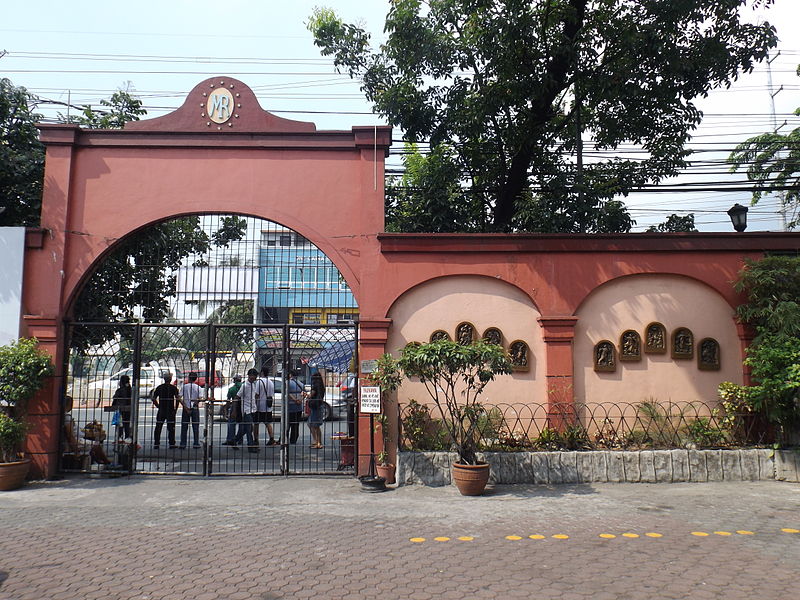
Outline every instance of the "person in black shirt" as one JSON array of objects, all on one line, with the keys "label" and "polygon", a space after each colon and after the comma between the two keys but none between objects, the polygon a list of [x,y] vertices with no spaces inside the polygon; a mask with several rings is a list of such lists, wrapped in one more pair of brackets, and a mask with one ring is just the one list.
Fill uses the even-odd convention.
[{"label": "person in black shirt", "polygon": [[153,403],[157,410],[156,423],[154,435],[154,448],[159,448],[161,434],[164,422],[166,421],[167,427],[169,447],[174,449],[176,446],[175,434],[176,428],[176,415],[179,392],[177,387],[171,384],[172,374],[167,372],[163,377],[164,383],[158,386],[153,393]]}]

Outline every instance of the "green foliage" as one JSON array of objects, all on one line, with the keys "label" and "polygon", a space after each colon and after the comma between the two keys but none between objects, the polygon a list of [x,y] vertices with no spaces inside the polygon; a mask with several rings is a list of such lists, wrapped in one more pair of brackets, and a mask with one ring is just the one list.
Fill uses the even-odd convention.
[{"label": "green foliage", "polygon": [[650,227],[645,232],[667,233],[668,232],[696,232],[695,222],[693,213],[690,213],[684,216],[680,216],[676,214],[670,214],[664,222]]},{"label": "green foliage", "polygon": [[0,400],[12,410],[11,416],[21,420],[26,413],[27,403],[34,394],[42,388],[47,377],[51,376],[53,372],[53,365],[49,354],[39,349],[37,340],[33,338],[21,338],[6,345],[0,347]]},{"label": "green foliage", "polygon": [[441,420],[433,418],[428,407],[411,399],[403,417],[401,417],[401,427],[405,448],[417,451],[439,451],[448,448],[448,433]]},{"label": "green foliage", "polygon": [[[410,181],[414,187],[400,193],[396,206],[390,204],[390,226],[454,229],[475,227],[488,232],[540,227],[553,231],[627,231],[631,221],[621,204],[606,206],[614,197],[677,173],[685,164],[685,144],[702,117],[693,102],[716,87],[730,84],[742,71],[748,71],[776,45],[775,31],[768,23],[748,24],[740,11],[750,0],[695,0],[689,3],[672,0],[586,2],[577,0],[475,2],[471,0],[393,0],[385,21],[386,42],[373,51],[368,33],[356,26],[343,23],[331,9],[317,9],[308,24],[323,55],[334,57],[335,66],[357,79],[377,112],[402,129],[408,141],[430,142],[434,165]],[[592,160],[579,175],[574,163],[577,130],[590,131],[595,146],[611,155],[625,143],[643,145],[644,159],[612,158]]]},{"label": "green foliage", "polygon": [[724,431],[715,425],[709,417],[698,417],[688,421],[686,428],[689,440],[698,447],[717,447],[727,445],[727,438]]},{"label": "green foliage", "polygon": [[34,109],[38,99],[21,86],[14,86],[11,81],[5,78],[0,78],[0,208],[4,209],[0,214],[0,226],[35,226],[39,225],[44,163],[44,148],[38,139],[38,132],[35,123],[41,119],[41,115],[35,113]]},{"label": "green foliage", "polygon": [[142,101],[134,97],[127,91],[120,90],[111,95],[111,99],[102,99],[99,104],[102,108],[94,109],[89,105],[84,106],[81,115],[67,117],[59,113],[60,118],[65,122],[78,124],[83,127],[94,129],[122,129],[127,122],[139,120],[141,116],[146,115],[147,111],[142,106]]},{"label": "green foliage", "polygon": [[448,340],[440,340],[424,344],[409,344],[402,351],[397,367],[405,376],[419,379],[443,417],[443,423],[461,462],[467,464],[477,464],[476,453],[480,439],[480,424],[486,424],[486,412],[478,401],[486,386],[496,375],[512,373],[511,364],[504,350],[499,346],[487,343],[481,340],[467,346]]},{"label": "green foliage", "polygon": [[4,412],[0,410],[0,462],[13,462],[18,459],[18,454],[24,441],[27,427],[25,422],[13,419]]},{"label": "green foliage", "polygon": [[745,265],[733,287],[737,292],[746,294],[746,302],[737,308],[737,314],[740,320],[755,327],[758,335],[755,341],[759,341],[761,336],[769,334],[800,336],[800,257],[770,256],[757,260],[745,259]]},{"label": "green foliage", "polygon": [[[752,196],[752,204],[756,205],[763,195],[774,192],[781,197],[784,206],[797,206],[800,202],[800,126],[785,135],[776,132],[764,133],[748,139],[737,146],[727,159],[732,164],[731,171],[735,171],[745,167],[748,180],[754,183],[754,190]],[[790,229],[796,228],[797,223],[796,219],[788,224]],[[800,116],[800,107],[794,113]],[[800,65],[796,71],[800,76]]]}]

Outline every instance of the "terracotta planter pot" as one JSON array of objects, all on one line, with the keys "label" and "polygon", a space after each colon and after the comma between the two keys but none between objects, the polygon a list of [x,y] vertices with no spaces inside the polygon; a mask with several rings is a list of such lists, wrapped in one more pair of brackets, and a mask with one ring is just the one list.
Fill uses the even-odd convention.
[{"label": "terracotta planter pot", "polygon": [[377,465],[376,469],[379,476],[384,478],[387,484],[395,484],[395,466],[392,464],[387,464],[385,465]]},{"label": "terracotta planter pot", "polygon": [[22,460],[9,463],[0,463],[0,491],[5,491],[17,489],[23,485],[29,471],[31,462],[30,459],[22,459]]},{"label": "terracotta planter pot", "polygon": [[489,477],[489,464],[485,463],[476,465],[470,465],[454,463],[452,476],[455,483],[462,495],[469,496],[481,495],[484,491]]}]

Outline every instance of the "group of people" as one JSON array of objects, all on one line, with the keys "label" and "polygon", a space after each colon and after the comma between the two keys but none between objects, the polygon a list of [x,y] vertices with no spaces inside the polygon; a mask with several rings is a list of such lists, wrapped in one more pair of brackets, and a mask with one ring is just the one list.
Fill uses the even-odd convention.
[{"label": "group of people", "polygon": [[[234,377],[234,383],[229,390],[227,398],[229,402],[227,437],[223,445],[230,446],[236,450],[242,442],[246,441],[248,451],[256,453],[260,451],[259,433],[260,424],[264,424],[269,438],[265,443],[267,447],[281,445],[274,437],[272,409],[275,395],[273,380],[268,376],[267,369],[263,368],[260,374],[256,369],[250,369],[247,373],[247,380],[243,382],[239,376]],[[318,449],[323,447],[321,438],[322,410],[325,388],[321,375],[317,371],[312,377],[311,392],[307,394],[297,379],[299,372],[291,371],[288,375],[287,388],[284,394],[287,404],[287,435],[289,444],[296,444],[299,438],[299,426],[304,408],[304,401],[308,403],[309,409],[308,422],[312,438],[311,448]]]}]

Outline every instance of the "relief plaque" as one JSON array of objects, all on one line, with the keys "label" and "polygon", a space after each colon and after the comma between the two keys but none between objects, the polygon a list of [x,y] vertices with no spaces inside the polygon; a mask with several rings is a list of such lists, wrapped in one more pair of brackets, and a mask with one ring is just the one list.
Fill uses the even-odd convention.
[{"label": "relief plaque", "polygon": [[514,340],[509,347],[509,355],[512,365],[513,371],[528,371],[530,368],[530,352],[528,344],[521,340]]},{"label": "relief plaque", "polygon": [[456,329],[456,340],[459,344],[467,346],[472,344],[476,338],[475,326],[468,322],[461,322]]},{"label": "relief plaque", "polygon": [[694,357],[694,340],[692,332],[688,328],[682,327],[673,331],[672,338],[672,349],[671,356],[675,359],[690,359]]},{"label": "relief plaque", "polygon": [[612,372],[616,370],[616,350],[614,344],[608,340],[604,340],[597,343],[594,348],[594,370],[600,372]]},{"label": "relief plaque", "polygon": [[450,341],[451,339],[450,334],[443,330],[436,330],[431,334],[429,342],[433,342],[441,340],[445,340]]},{"label": "relief plaque", "polygon": [[502,333],[500,329],[495,327],[490,327],[484,331],[482,338],[485,342],[492,344],[498,345],[502,345],[502,341],[503,337]]},{"label": "relief plaque", "polygon": [[641,339],[639,333],[633,330],[625,330],[620,337],[620,361],[637,361],[641,360]]},{"label": "relief plaque", "polygon": [[645,333],[645,339],[644,352],[647,353],[659,354],[666,353],[666,328],[660,323],[654,322],[647,326]]},{"label": "relief plaque", "polygon": [[698,364],[698,368],[701,370],[720,370],[720,347],[718,342],[712,338],[705,338],[699,343]]}]

